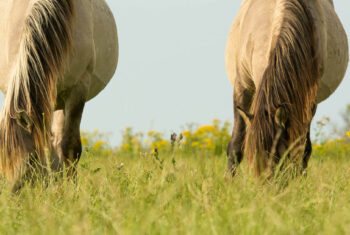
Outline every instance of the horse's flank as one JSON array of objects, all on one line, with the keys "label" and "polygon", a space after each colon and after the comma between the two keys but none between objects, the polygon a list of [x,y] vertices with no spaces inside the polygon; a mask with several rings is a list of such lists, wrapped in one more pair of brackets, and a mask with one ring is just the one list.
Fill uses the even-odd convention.
[{"label": "horse's flank", "polygon": [[[28,160],[25,156],[27,153],[23,135],[28,134],[32,135],[37,157],[44,158],[46,150],[50,150],[51,126],[52,117],[56,99],[56,84],[62,73],[65,61],[72,44],[72,31],[71,26],[74,13],[74,9],[73,0],[34,0],[30,5],[31,9],[25,19],[20,38],[18,55],[13,72],[8,83],[5,101],[0,118],[0,149],[1,153],[0,170],[9,178],[15,177],[15,173],[22,169]],[[23,129],[23,125],[27,130],[27,134]]]}]

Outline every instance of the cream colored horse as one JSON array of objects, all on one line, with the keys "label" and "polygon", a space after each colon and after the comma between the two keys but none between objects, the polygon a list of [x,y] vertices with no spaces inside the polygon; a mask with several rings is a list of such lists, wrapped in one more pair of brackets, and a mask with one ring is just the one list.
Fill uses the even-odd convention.
[{"label": "cream colored horse", "polygon": [[116,25],[112,13],[104,0],[0,0],[0,88],[6,96],[0,119],[0,128],[1,174],[10,179],[17,179],[28,172],[28,163],[43,165],[50,163],[54,169],[61,169],[61,162],[65,162],[67,167],[74,164],[79,160],[82,150],[79,127],[85,103],[103,90],[115,72],[118,59],[118,43]]},{"label": "cream colored horse", "polygon": [[245,155],[258,175],[267,168],[272,169],[280,160],[290,146],[295,145],[293,157],[306,169],[312,148],[310,138],[310,124],[316,110],[317,104],[328,98],[336,89],[343,79],[348,63],[348,40],[342,25],[335,11],[332,0],[244,0],[239,13],[232,26],[227,45],[226,62],[227,72],[234,90],[234,128],[232,138],[228,148],[228,170],[234,175],[238,165]]}]

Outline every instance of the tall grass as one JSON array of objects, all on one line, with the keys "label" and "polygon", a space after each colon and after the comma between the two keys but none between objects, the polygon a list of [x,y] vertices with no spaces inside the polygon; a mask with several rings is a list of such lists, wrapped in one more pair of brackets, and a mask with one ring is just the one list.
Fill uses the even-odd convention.
[{"label": "tall grass", "polygon": [[84,152],[78,166],[78,176],[76,180],[60,179],[39,180],[27,184],[17,193],[12,193],[10,187],[4,182],[0,182],[0,234],[234,234],[350,234],[350,133],[344,132],[342,138],[332,141],[323,139],[320,134],[309,165],[307,177],[289,177],[284,173],[270,181],[259,182],[252,176],[244,161],[239,170],[237,176],[233,179],[225,177],[226,162],[225,149],[229,140],[230,124],[214,120],[211,125],[203,126],[189,125],[187,129],[177,135],[173,134],[170,139],[160,132],[136,133],[130,128],[125,129],[121,146],[112,149],[107,143],[107,137],[99,132],[83,133]]},{"label": "tall grass", "polygon": [[325,144],[315,150],[311,159],[307,177],[295,179],[283,186],[277,182],[271,184],[258,182],[252,177],[244,162],[235,180],[225,179],[226,156],[204,151],[190,152],[175,149],[173,153],[158,151],[158,160],[153,153],[131,155],[127,152],[110,151],[85,149],[82,159],[79,165],[77,182],[63,180],[46,185],[38,182],[33,186],[26,185],[18,194],[12,194],[5,185],[1,185],[0,206],[0,234],[233,234],[350,234],[350,150],[347,143],[334,141],[333,145]]}]

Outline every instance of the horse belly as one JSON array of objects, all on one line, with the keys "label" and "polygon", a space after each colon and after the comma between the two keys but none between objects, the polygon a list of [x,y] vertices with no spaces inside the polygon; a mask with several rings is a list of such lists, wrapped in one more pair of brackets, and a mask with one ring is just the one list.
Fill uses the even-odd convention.
[{"label": "horse belly", "polygon": [[98,93],[104,89],[111,79],[115,73],[118,61],[118,40],[116,24],[112,13],[105,1],[106,0],[94,0],[92,5],[94,14],[93,19],[94,28],[94,32],[93,39],[94,37],[95,59],[95,63],[91,78],[90,88],[89,90],[88,99],[95,97]]},{"label": "horse belly", "polygon": [[104,89],[112,77],[116,69],[118,54],[118,45],[116,25],[112,14],[104,0],[89,0],[87,5],[86,0],[76,0],[76,14],[73,32],[73,42],[74,50],[70,53],[69,64],[63,79],[59,83],[57,88],[58,92],[57,102],[58,104],[57,109],[62,107],[65,100],[72,95],[83,97],[87,101],[91,99]]},{"label": "horse belly", "polygon": [[348,64],[349,57],[348,40],[344,29],[333,7],[330,7],[328,2],[324,2],[323,7],[323,21],[326,25],[324,33],[322,40],[324,42],[323,49],[323,53],[321,54],[321,58],[323,61],[323,74],[321,78],[317,99],[318,103],[322,102],[330,96],[338,87],[342,81],[345,75]]}]

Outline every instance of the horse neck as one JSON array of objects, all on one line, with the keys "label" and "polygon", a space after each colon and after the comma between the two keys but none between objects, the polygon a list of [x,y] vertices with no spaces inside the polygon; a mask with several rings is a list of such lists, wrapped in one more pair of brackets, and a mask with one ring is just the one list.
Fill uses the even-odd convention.
[{"label": "horse neck", "polygon": [[[294,1],[284,0],[280,0],[276,10],[281,12],[274,22],[274,33],[278,32],[272,41],[271,51],[269,58],[269,64],[263,75],[262,82],[257,93],[257,97],[253,103],[253,109],[257,109],[263,102],[267,109],[268,113],[272,113],[281,106],[285,107],[291,122],[292,128],[304,129],[304,125],[308,125],[313,117],[311,109],[315,106],[317,93],[320,77],[316,26],[311,12],[309,8],[307,0],[300,0]],[[298,133],[304,131],[298,130],[294,133],[289,133],[296,138],[299,138]]]},{"label": "horse neck", "polygon": [[274,23],[273,24],[273,37],[268,65],[263,75],[262,80],[257,89],[256,94],[253,100],[251,109],[254,117],[250,128],[251,132],[247,134],[248,141],[249,146],[256,146],[257,151],[249,153],[253,161],[258,162],[254,157],[256,152],[263,152],[270,151],[276,135],[275,121],[274,116],[278,108],[282,106],[286,111],[289,126],[288,131],[288,135],[291,143],[298,140],[307,130],[312,118],[312,109],[316,103],[316,99],[318,84],[320,79],[317,54],[316,35],[316,31],[314,21],[308,6],[308,0],[302,0],[290,1],[286,0],[277,1]]},{"label": "horse neck", "polygon": [[[1,115],[0,133],[1,143],[0,149],[5,149],[5,158],[11,158],[11,154],[12,150],[16,149],[18,143],[23,144],[23,137],[13,132],[19,132],[18,123],[12,120],[17,118],[19,114],[25,112],[32,122],[32,136],[36,150],[41,158],[50,140],[52,117],[56,99],[56,83],[63,72],[68,53],[72,46],[71,28],[74,8],[73,4],[74,0],[37,0],[32,2],[29,14],[25,18],[20,37],[18,53],[12,75],[9,80],[5,101]],[[17,0],[13,6],[22,0]],[[23,152],[21,157],[25,157]]]}]

